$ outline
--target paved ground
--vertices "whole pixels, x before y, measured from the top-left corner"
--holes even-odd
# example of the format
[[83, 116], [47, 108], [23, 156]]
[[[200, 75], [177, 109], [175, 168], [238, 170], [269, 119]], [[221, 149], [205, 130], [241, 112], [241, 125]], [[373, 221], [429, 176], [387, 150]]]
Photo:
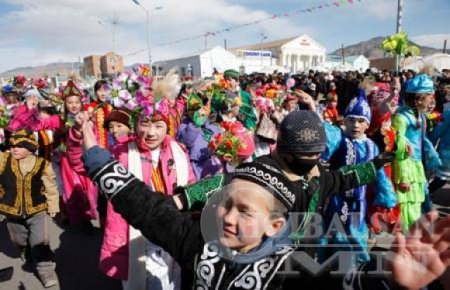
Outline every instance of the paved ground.
[[[120, 282], [105, 277], [98, 269], [98, 263], [99, 251], [102, 239], [102, 233], [99, 231], [93, 235], [89, 235], [77, 229], [63, 229], [51, 221], [49, 229], [51, 240], [51, 247], [55, 251], [57, 263], [57, 271], [60, 281], [60, 285], [47, 289], [54, 290], [121, 290]], [[22, 262], [18, 257], [18, 253], [10, 241], [8, 236], [6, 227], [4, 221], [0, 225], [0, 267], [5, 267], [10, 265], [14, 266], [15, 272], [11, 281], [0, 284], [0, 290], [39, 290], [44, 289], [38, 279], [33, 273], [27, 272], [22, 269]], [[450, 185], [436, 193], [433, 199], [436, 208], [441, 214], [446, 215], [450, 213]], [[388, 244], [390, 239], [386, 237], [380, 244]]]
[[[92, 235], [88, 235], [84, 232], [78, 229], [63, 229], [53, 222], [49, 222], [49, 235], [51, 239], [51, 247], [55, 253], [57, 265], [56, 271], [60, 281], [60, 285], [46, 289], [55, 290], [120, 290], [121, 286], [120, 282], [108, 278], [101, 273], [98, 269], [98, 259], [102, 238], [102, 234], [99, 230]], [[0, 267], [10, 266], [14, 266], [14, 274], [12, 280], [0, 284], [0, 290], [39, 290], [44, 289], [39, 280], [34, 274], [23, 270], [19, 254], [9, 239], [5, 223], [3, 221], [0, 225]]]

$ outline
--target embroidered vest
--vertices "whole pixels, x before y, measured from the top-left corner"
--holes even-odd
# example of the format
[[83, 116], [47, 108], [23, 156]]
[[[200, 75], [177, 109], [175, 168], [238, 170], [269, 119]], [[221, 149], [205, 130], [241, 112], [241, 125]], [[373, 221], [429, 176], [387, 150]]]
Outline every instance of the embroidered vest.
[[47, 163], [43, 158], [37, 157], [35, 164], [32, 170], [24, 176], [21, 173], [18, 160], [12, 158], [10, 153], [5, 153], [3, 158], [0, 163], [0, 213], [17, 217], [27, 217], [47, 209], [46, 198], [44, 194], [44, 186], [41, 177]]
[[264, 257], [253, 263], [239, 265], [230, 270], [231, 263], [224, 260], [219, 253], [219, 248], [217, 244], [212, 242], [204, 245], [202, 253], [197, 254], [195, 261], [195, 270], [194, 285], [193, 289], [266, 289], [277, 288], [281, 285], [271, 285], [278, 270], [283, 264], [286, 259], [293, 253], [294, 248], [289, 246], [280, 247], [274, 254]]

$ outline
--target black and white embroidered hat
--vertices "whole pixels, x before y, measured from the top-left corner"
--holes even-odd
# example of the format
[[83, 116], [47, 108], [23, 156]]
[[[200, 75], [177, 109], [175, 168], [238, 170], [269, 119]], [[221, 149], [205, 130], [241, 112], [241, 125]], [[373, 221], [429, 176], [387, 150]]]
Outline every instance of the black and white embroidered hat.
[[285, 205], [288, 211], [294, 207], [296, 197], [294, 191], [291, 187], [291, 183], [283, 173], [279, 169], [267, 164], [256, 161], [252, 162], [244, 163], [238, 166], [232, 174], [231, 178], [239, 178], [251, 181], [267, 189], [284, 205]]
[[277, 143], [277, 151], [283, 153], [320, 153], [326, 150], [326, 135], [323, 123], [319, 116], [314, 112], [306, 110], [298, 110], [290, 113], [284, 118], [280, 126]]

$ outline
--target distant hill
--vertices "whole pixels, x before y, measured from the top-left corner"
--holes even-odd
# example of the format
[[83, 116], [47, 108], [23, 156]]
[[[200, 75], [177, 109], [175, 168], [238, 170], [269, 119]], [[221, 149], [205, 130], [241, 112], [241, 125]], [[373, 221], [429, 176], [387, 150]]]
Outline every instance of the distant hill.
[[[370, 59], [382, 58], [386, 56], [384, 51], [381, 48], [381, 44], [386, 37], [379, 36], [366, 41], [344, 47], [344, 54], [348, 56], [353, 55], [363, 55]], [[410, 40], [410, 45], [415, 45], [419, 47], [421, 51], [420, 55], [425, 56], [441, 52], [441, 50], [424, 46], [419, 45], [411, 41]], [[338, 49], [331, 53], [332, 54], [342, 55], [341, 49]]]
[[15, 75], [24, 75], [27, 77], [41, 77], [45, 75], [52, 76], [58, 75], [63, 76], [67, 76], [73, 71], [78, 72], [79, 68], [82, 64], [78, 62], [70, 63], [72, 62], [60, 62], [58, 63], [53, 63], [41, 66], [27, 67], [21, 67], [10, 70], [0, 73], [0, 77], [9, 78]]

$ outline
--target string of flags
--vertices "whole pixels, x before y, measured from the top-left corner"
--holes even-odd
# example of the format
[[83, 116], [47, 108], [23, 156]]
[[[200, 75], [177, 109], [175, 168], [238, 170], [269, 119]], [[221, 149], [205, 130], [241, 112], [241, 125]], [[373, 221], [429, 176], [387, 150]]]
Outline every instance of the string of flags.
[[362, 0], [336, 0], [331, 2], [323, 4], [313, 6], [308, 8], [285, 13], [275, 14], [269, 17], [229, 27], [214, 31], [212, 31], [201, 34], [180, 39], [173, 41], [155, 45], [159, 47], [167, 46], [187, 41], [192, 40], [208, 37], [213, 37], [223, 33], [225, 33], [245, 27], [259, 24], [263, 22], [284, 18], [293, 16], [302, 13], [312, 13], [312, 12], [329, 8], [339, 8], [345, 5], [350, 4], [355, 4], [355, 2], [362, 2]]

